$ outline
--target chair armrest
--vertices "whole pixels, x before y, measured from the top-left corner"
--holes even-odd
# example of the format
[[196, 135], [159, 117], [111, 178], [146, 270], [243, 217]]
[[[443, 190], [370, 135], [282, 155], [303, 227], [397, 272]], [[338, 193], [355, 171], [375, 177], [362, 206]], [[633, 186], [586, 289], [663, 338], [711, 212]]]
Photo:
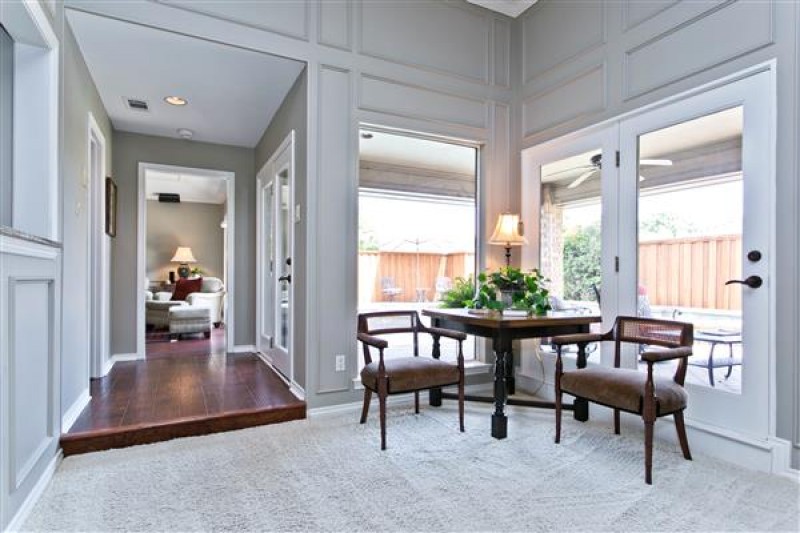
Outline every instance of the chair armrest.
[[431, 327], [425, 327], [424, 330], [434, 336], [440, 336], [450, 338], [459, 341], [463, 341], [468, 337], [465, 333], [458, 331], [441, 328]]
[[209, 293], [198, 292], [194, 292], [187, 295], [186, 300], [190, 305], [196, 305], [196, 302], [204, 301], [211, 302], [221, 300], [224, 294], [223, 292]]
[[357, 339], [363, 343], [376, 348], [382, 350], [388, 347], [388, 342], [382, 339], [369, 335], [365, 333], [358, 333]]
[[145, 300], [147, 301], [151, 301], [154, 299], [154, 295], [153, 292], [146, 290], [145, 293]]
[[648, 351], [641, 354], [641, 360], [651, 363], [688, 357], [692, 354], [692, 347], [684, 346], [675, 348], [671, 348], [663, 350], [653, 351]]
[[155, 300], [158, 301], [170, 301], [172, 297], [172, 293], [163, 291], [161, 292], [156, 292], [154, 296]]
[[571, 334], [569, 335], [563, 335], [551, 338], [551, 343], [559, 346], [583, 343], [599, 342], [600, 341], [606, 340], [606, 335], [600, 334]]

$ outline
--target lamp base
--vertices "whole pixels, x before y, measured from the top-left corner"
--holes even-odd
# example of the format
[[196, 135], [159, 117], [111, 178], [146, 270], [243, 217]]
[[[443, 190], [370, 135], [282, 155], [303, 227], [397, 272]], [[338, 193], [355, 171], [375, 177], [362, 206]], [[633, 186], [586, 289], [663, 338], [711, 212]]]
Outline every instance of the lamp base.
[[183, 263], [181, 264], [180, 264], [177, 270], [178, 274], [180, 278], [188, 278], [191, 272], [189, 267], [187, 263]]
[[510, 246], [506, 246], [505, 248], [506, 252], [505, 254], [506, 262], [506, 266], [508, 267], [510, 266], [511, 256], [511, 248]]

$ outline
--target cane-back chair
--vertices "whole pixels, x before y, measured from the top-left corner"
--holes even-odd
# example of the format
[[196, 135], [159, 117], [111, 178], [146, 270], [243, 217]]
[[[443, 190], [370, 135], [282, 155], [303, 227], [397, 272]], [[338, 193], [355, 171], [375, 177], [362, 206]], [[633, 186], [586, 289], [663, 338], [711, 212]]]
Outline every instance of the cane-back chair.
[[[693, 335], [693, 325], [688, 323], [637, 317], [618, 317], [613, 328], [605, 334], [587, 334], [567, 335], [553, 338], [552, 342], [557, 348], [556, 374], [555, 378], [556, 422], [555, 442], [560, 443], [561, 428], [562, 392], [614, 409], [614, 432], [620, 434], [620, 410], [642, 416], [645, 426], [645, 482], [652, 485], [652, 461], [653, 427], [657, 417], [673, 415], [681, 448], [685, 459], [692, 460], [685, 430], [683, 412], [687, 405], [688, 395], [684, 388], [688, 359], [692, 353]], [[561, 354], [563, 345], [584, 344], [612, 340], [615, 344], [614, 367], [593, 367], [564, 372]], [[647, 349], [640, 357], [647, 365], [647, 373], [634, 369], [620, 368], [621, 350], [622, 343], [646, 345]], [[673, 377], [654, 376], [653, 363], [678, 359], [677, 369]]]
[[[460, 431], [464, 432], [464, 372], [463, 341], [467, 338], [464, 333], [439, 328], [425, 327], [416, 311], [385, 311], [360, 314], [358, 318], [358, 339], [362, 344], [365, 365], [360, 374], [364, 390], [364, 401], [360, 423], [366, 423], [372, 394], [377, 393], [379, 399], [381, 440], [381, 450], [386, 449], [386, 399], [388, 395], [414, 392], [415, 413], [419, 413], [419, 390], [457, 385], [459, 398], [458, 402]], [[412, 343], [408, 351], [400, 356], [385, 357], [384, 352], [390, 344], [380, 337], [386, 335], [410, 335]], [[456, 363], [440, 360], [440, 340], [443, 336], [458, 342]], [[420, 333], [430, 335], [433, 341], [431, 357], [419, 357], [419, 337]], [[378, 359], [374, 361], [370, 348], [378, 350]]]

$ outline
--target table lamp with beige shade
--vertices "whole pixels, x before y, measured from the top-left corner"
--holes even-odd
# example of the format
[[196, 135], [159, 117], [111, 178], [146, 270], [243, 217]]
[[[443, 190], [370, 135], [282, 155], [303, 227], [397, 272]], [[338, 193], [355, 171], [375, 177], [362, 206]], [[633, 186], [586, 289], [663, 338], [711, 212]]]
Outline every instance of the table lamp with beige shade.
[[171, 261], [179, 263], [179, 266], [177, 270], [180, 278], [188, 278], [190, 274], [190, 270], [189, 263], [195, 263], [197, 262], [190, 247], [178, 247]]
[[523, 225], [518, 214], [507, 213], [503, 213], [499, 215], [494, 232], [489, 240], [489, 244], [504, 246], [506, 251], [505, 255], [506, 261], [506, 266], [510, 266], [511, 254], [511, 247], [521, 246], [528, 243], [527, 239], [523, 236], [524, 230]]

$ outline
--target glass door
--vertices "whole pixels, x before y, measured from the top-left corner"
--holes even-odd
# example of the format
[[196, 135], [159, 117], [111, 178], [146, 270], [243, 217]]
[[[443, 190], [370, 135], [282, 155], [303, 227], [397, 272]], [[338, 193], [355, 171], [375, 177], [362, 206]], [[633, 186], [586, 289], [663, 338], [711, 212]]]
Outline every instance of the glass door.
[[[610, 327], [616, 314], [614, 259], [616, 252], [616, 198], [617, 177], [616, 146], [618, 136], [616, 125], [577, 136], [570, 136], [526, 150], [523, 154], [523, 198], [522, 215], [530, 245], [522, 249], [522, 269], [539, 268], [548, 281], [551, 294], [552, 313], [558, 315], [583, 314], [601, 314], [605, 319], [601, 329]], [[522, 373], [535, 376], [543, 370], [539, 354], [554, 354], [554, 349], [544, 340], [537, 354], [528, 342], [523, 346]], [[599, 364], [601, 359], [599, 346], [589, 346], [590, 359]]]
[[[759, 74], [649, 112], [620, 123], [621, 170], [620, 177], [620, 312], [625, 314], [685, 321], [694, 324], [694, 346], [686, 381], [691, 397], [686, 415], [695, 420], [755, 435], [768, 435], [769, 371], [771, 363], [769, 264], [770, 258], [772, 174], [769, 121], [770, 114], [769, 75]], [[638, 356], [647, 346], [633, 347], [624, 356], [625, 365], [647, 371]], [[656, 373], [672, 376], [676, 362], [657, 364]]]
[[259, 180], [259, 206], [259, 229], [258, 233], [259, 245], [259, 293], [257, 329], [257, 347], [260, 352], [266, 354], [272, 349], [274, 342], [274, 318], [273, 301], [275, 266], [274, 243], [274, 184], [271, 180], [265, 184], [263, 180]]

